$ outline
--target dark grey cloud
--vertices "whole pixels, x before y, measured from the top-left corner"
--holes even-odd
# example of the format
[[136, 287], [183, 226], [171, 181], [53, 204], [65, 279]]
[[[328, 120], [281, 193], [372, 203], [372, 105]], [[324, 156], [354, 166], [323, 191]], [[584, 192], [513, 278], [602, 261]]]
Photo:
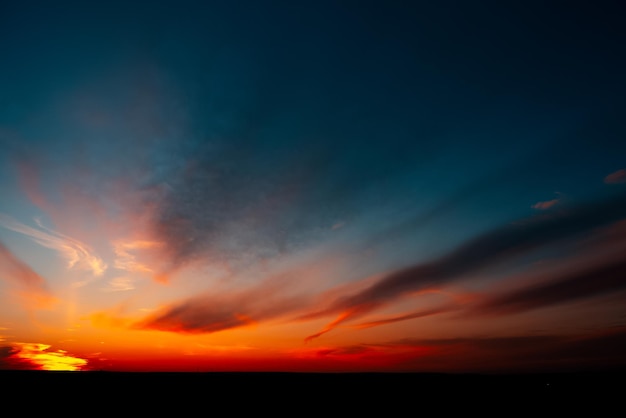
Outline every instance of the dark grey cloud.
[[212, 333], [256, 324], [269, 321], [302, 308], [307, 302], [307, 298], [299, 296], [279, 294], [281, 289], [274, 286], [266, 286], [243, 291], [239, 291], [230, 293], [224, 292], [218, 295], [210, 294], [189, 298], [164, 308], [134, 324], [133, 327], [137, 329], [155, 329], [165, 331], [181, 333]]
[[576, 271], [572, 271], [547, 279], [542, 282], [502, 294], [491, 296], [469, 311], [481, 314], [504, 314], [522, 312], [608, 294], [626, 289], [626, 260], [621, 259], [606, 261], [597, 265], [593, 265]]
[[457, 370], [473, 371], [477, 370], [484, 371], [496, 370], [500, 372], [511, 371], [519, 372], [548, 371], [569, 371], [602, 369], [615, 370], [615, 367], [626, 367], [626, 329], [619, 327], [610, 329], [599, 329], [570, 334], [522, 335], [490, 337], [480, 337], [437, 339], [405, 339], [389, 345], [406, 345], [433, 349], [426, 355], [410, 360], [414, 367], [434, 368], [438, 370], [452, 369]]
[[517, 222], [490, 231], [464, 243], [451, 252], [434, 261], [409, 268], [386, 277], [365, 291], [349, 299], [349, 303], [385, 299], [409, 290], [414, 290], [450, 280], [480, 269], [492, 266], [502, 261], [586, 232], [598, 227], [606, 225], [626, 217], [626, 195], [622, 195], [605, 200], [572, 208], [552, 217], [538, 217], [525, 222]]
[[[573, 238], [584, 236], [597, 228], [608, 225], [626, 217], [626, 195], [618, 194], [604, 199], [568, 208], [549, 216], [541, 216], [508, 224], [489, 231], [463, 243], [455, 249], [435, 260], [417, 265], [389, 274], [364, 290], [350, 296], [339, 297], [328, 309], [307, 316], [312, 317], [346, 311], [363, 313], [368, 310], [359, 307], [375, 307], [416, 290], [433, 287], [459, 279], [470, 273], [496, 266], [501, 263], [553, 244], [562, 243]], [[564, 291], [570, 285], [575, 286], [561, 296], [564, 300], [575, 295], [584, 293], [585, 279], [575, 277], [560, 284], [547, 285], [547, 289], [555, 291], [552, 298], [556, 300], [560, 291]], [[622, 265], [618, 264], [605, 270], [601, 269], [605, 276], [598, 284], [596, 291], [605, 290], [621, 286]], [[590, 285], [589, 290], [595, 289]]]

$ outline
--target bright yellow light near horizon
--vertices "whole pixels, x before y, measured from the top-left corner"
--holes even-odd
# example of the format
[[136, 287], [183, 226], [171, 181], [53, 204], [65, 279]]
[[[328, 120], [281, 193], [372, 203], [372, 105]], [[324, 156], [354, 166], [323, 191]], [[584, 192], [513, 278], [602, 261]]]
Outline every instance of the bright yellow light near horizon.
[[47, 351], [51, 345], [36, 343], [19, 343], [21, 349], [17, 355], [18, 358], [26, 360], [39, 367], [40, 370], [55, 371], [80, 371], [87, 364], [87, 360], [68, 355], [66, 351], [60, 350], [53, 352]]

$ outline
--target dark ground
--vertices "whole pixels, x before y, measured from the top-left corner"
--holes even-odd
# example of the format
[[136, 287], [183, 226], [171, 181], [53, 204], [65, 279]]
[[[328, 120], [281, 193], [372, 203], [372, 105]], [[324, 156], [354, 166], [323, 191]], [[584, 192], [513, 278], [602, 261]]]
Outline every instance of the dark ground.
[[[515, 415], [516, 410], [544, 405], [555, 407], [562, 412], [564, 407], [576, 409], [578, 405], [599, 408], [615, 405], [626, 405], [626, 372], [595, 372], [505, 375], [453, 374], [319, 373], [167, 373], [8, 371], [0, 371], [0, 404], [3, 408], [15, 404], [31, 411], [73, 410], [77, 412], [84, 407], [84, 413], [137, 411], [143, 414], [154, 413], [185, 415], [191, 413], [204, 416], [237, 416], [264, 413], [294, 416], [316, 413], [367, 416], [374, 413], [385, 416], [404, 414], [417, 415], [426, 408], [430, 411], [463, 410], [471, 411], [501, 409], [503, 415]], [[610, 416], [599, 412], [596, 416]], [[611, 414], [621, 416], [619, 411]]]

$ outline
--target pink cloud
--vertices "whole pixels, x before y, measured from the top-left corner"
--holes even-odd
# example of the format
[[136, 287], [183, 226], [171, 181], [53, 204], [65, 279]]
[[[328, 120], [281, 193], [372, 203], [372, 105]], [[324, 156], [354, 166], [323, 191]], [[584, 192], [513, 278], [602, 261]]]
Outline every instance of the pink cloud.
[[604, 183], [611, 184], [626, 183], [626, 169], [620, 169], [608, 175], [604, 178]]
[[0, 241], [0, 277], [18, 286], [20, 290], [19, 295], [23, 298], [23, 302], [28, 306], [41, 309], [48, 308], [56, 302], [56, 298], [49, 292], [45, 280], [15, 255], [5, 246]]
[[540, 210], [546, 210], [556, 205], [560, 201], [557, 197], [557, 199], [553, 199], [548, 201], [544, 201], [538, 202], [532, 206], [532, 208]]

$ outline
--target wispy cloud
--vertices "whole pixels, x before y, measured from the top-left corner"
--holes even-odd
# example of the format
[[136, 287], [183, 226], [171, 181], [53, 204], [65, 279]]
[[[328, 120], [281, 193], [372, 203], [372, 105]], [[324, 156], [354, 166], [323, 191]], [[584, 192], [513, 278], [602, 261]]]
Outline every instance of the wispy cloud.
[[4, 278], [17, 285], [20, 290], [20, 295], [29, 307], [42, 308], [47, 308], [56, 302], [56, 298], [50, 292], [47, 287], [45, 280], [25, 263], [17, 257], [0, 241], [0, 277]]
[[0, 225], [7, 229], [26, 235], [37, 243], [43, 246], [57, 251], [67, 262], [67, 267], [71, 269], [76, 268], [84, 270], [91, 271], [94, 276], [101, 276], [107, 268], [107, 265], [101, 258], [94, 254], [92, 249], [87, 245], [77, 240], [46, 227], [38, 220], [35, 221], [41, 229], [36, 229], [21, 223], [6, 214], [0, 213]]
[[608, 184], [611, 184], [626, 183], [626, 169], [620, 169], [608, 175], [604, 178], [604, 182]]
[[110, 280], [109, 281], [107, 286], [101, 289], [110, 292], [122, 291], [126, 291], [135, 289], [134, 281], [132, 278], [126, 277], [120, 276], [122, 277], [116, 277]]
[[134, 273], [143, 273], [154, 274], [155, 270], [147, 264], [138, 259], [139, 253], [161, 248], [163, 244], [159, 242], [138, 240], [136, 241], [117, 241], [113, 243], [113, 251], [115, 254], [114, 268]]
[[458, 307], [449, 305], [444, 306], [420, 310], [400, 315], [384, 317], [385, 318], [380, 318], [370, 321], [357, 324], [354, 327], [358, 329], [366, 328], [388, 324], [396, 322], [426, 317], [449, 312], [459, 309]]
[[554, 206], [559, 203], [560, 199], [556, 198], [551, 200], [538, 202], [533, 205], [532, 204], [532, 208], [540, 210], [544, 210], [552, 208]]

